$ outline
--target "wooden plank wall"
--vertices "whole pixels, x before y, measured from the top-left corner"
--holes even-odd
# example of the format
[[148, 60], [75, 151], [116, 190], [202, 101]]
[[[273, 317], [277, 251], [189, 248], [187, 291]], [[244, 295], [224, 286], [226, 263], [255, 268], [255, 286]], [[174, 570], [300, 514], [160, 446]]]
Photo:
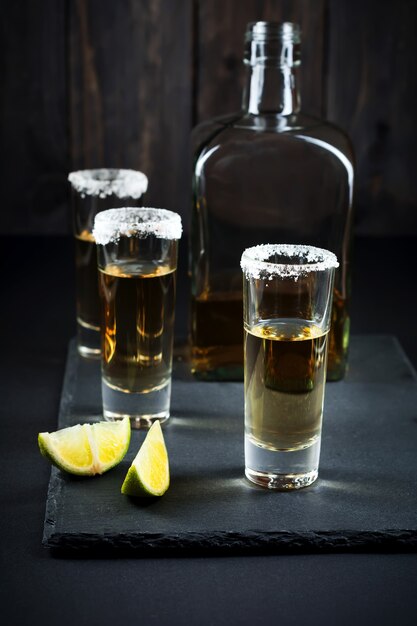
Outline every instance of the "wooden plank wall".
[[209, 117], [239, 109], [244, 76], [242, 64], [243, 36], [247, 22], [259, 20], [287, 20], [300, 22], [303, 34], [302, 97], [304, 111], [327, 117], [347, 130], [353, 139], [357, 157], [356, 232], [369, 235], [417, 234], [417, 162], [415, 121], [417, 106], [417, 73], [414, 66], [417, 47], [417, 1], [366, 0], [117, 0], [22, 0], [2, 4], [0, 51], [0, 124], [2, 208], [0, 232], [7, 234], [66, 233], [69, 229], [67, 172], [78, 167], [118, 166], [142, 169], [151, 178], [147, 203], [174, 208], [187, 218], [190, 203], [189, 162], [190, 129], [194, 124]]
[[357, 231], [376, 235], [417, 234], [417, 71], [416, 67], [417, 47], [417, 0], [402, 0], [394, 2], [376, 0], [331, 2], [329, 14], [329, 40], [327, 94], [327, 117], [348, 130], [354, 144], [357, 163]]
[[189, 179], [188, 171], [189, 137], [191, 129], [191, 79], [192, 3], [187, 0], [168, 2], [164, 0], [120, 0], [113, 2], [98, 0], [76, 0], [69, 3], [69, 58], [71, 163], [73, 168], [95, 167], [99, 165], [140, 169], [146, 173], [150, 182], [147, 200], [151, 205], [166, 206], [183, 213]]
[[5, 234], [20, 233], [48, 233], [61, 232], [68, 228], [67, 211], [67, 189], [66, 174], [69, 163], [67, 122], [66, 39], [65, 0], [46, 0], [42, 2], [23, 0], [17, 2], [2, 2], [0, 26], [0, 171], [1, 205], [0, 232]]

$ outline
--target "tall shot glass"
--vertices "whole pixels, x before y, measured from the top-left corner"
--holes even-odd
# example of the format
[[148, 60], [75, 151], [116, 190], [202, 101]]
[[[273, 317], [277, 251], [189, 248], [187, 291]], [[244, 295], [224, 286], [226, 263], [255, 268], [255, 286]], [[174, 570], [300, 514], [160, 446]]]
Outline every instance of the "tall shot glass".
[[250, 481], [271, 489], [285, 490], [305, 487], [317, 480], [319, 463], [328, 345], [328, 334], [330, 327], [334, 273], [338, 265], [335, 255], [327, 250], [301, 245], [278, 245], [266, 244], [247, 249], [242, 256], [244, 316], [245, 460], [245, 474]]
[[180, 216], [173, 212], [161, 209], [128, 207], [108, 210], [98, 214], [95, 219], [93, 234], [97, 244], [101, 314], [101, 351], [103, 412], [105, 419], [112, 420], [129, 416], [133, 428], [149, 427], [156, 418], [162, 422], [169, 418], [170, 407], [177, 257], [178, 241], [181, 237], [182, 229]]
[[81, 355], [87, 357], [99, 357], [100, 351], [99, 303], [97, 269], [97, 257], [96, 248], [92, 232], [95, 215], [103, 210], [127, 205], [138, 206], [143, 205], [142, 198], [147, 189], [148, 179], [142, 172], [126, 169], [116, 169], [102, 168], [71, 172], [68, 177], [72, 191], [72, 207], [73, 229], [75, 240], [76, 295], [77, 336], [78, 350]]

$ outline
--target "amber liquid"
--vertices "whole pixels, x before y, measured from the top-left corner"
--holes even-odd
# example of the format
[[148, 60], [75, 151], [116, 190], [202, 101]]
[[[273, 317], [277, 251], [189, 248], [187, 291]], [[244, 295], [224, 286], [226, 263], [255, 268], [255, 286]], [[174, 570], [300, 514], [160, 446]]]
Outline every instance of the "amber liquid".
[[99, 304], [96, 245], [92, 234], [87, 231], [83, 231], [80, 235], [75, 235], [75, 256], [76, 278], [76, 296], [77, 320], [80, 325], [86, 328], [99, 331], [100, 327], [99, 320]]
[[157, 266], [133, 263], [109, 265], [99, 271], [99, 287], [102, 304], [102, 368], [103, 380], [108, 387], [126, 393], [141, 393], [145, 395], [162, 390], [170, 383], [172, 364], [172, 354], [176, 271], [168, 266]]
[[[214, 293], [202, 295], [192, 300], [192, 332], [191, 336], [192, 348], [192, 371], [198, 378], [215, 379], [238, 379], [243, 377], [243, 314], [242, 293]], [[335, 288], [333, 298], [332, 321], [329, 336], [327, 380], [338, 380], [343, 376], [346, 365], [349, 336], [349, 316], [347, 308], [347, 300], [341, 297], [340, 293]]]
[[336, 381], [344, 377], [347, 365], [350, 325], [350, 318], [348, 310], [348, 302], [346, 298], [343, 298], [338, 290], [334, 288], [333, 299], [333, 303], [330, 332], [329, 337], [327, 374], [327, 381]]
[[[327, 352], [327, 334], [317, 327], [303, 320], [266, 320], [245, 332], [245, 436], [255, 448], [249, 446], [250, 456], [256, 457], [258, 447], [274, 451], [293, 451], [308, 448], [318, 441], [321, 432]], [[248, 458], [247, 465], [256, 468], [259, 464], [256, 459]]]
[[204, 294], [192, 300], [192, 372], [198, 377], [204, 379], [243, 379], [243, 320], [242, 293], [236, 292], [229, 293], [216, 293]]

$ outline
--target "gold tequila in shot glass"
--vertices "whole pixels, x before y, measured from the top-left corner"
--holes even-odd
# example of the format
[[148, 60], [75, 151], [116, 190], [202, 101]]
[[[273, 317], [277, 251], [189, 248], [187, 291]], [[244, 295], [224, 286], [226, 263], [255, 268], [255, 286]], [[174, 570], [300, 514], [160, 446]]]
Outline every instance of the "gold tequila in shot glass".
[[319, 462], [328, 346], [328, 335], [330, 327], [334, 273], [338, 265], [335, 255], [327, 250], [301, 245], [276, 245], [268, 244], [246, 249], [242, 256], [244, 313], [245, 445], [245, 475], [253, 482], [272, 489], [295, 489], [308, 486], [317, 479]]
[[132, 428], [149, 427], [156, 418], [163, 422], [169, 418], [170, 408], [176, 278], [178, 242], [182, 232], [181, 219], [176, 213], [161, 209], [128, 207], [108, 210], [96, 215], [93, 233], [97, 244], [101, 312], [101, 333], [102, 393], [104, 418], [111, 420], [130, 416]]
[[68, 177], [72, 190], [72, 206], [73, 228], [75, 240], [76, 295], [77, 334], [78, 350], [82, 356], [91, 357], [100, 357], [100, 335], [99, 306], [96, 247], [92, 232], [94, 220], [97, 213], [110, 208], [129, 205], [138, 206], [142, 204], [142, 198], [148, 186], [148, 179], [143, 173], [135, 170], [101, 168], [71, 172]]

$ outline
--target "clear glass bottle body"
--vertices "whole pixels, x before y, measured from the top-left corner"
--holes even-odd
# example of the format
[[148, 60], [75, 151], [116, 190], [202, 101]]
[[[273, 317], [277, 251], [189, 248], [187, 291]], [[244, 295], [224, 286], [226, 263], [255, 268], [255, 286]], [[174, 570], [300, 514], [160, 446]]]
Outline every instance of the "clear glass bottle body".
[[[217, 119], [197, 127], [193, 133], [195, 152], [190, 259], [192, 283], [191, 340], [193, 373], [203, 379], [241, 379], [243, 370], [242, 289], [239, 261], [244, 248], [265, 243], [283, 243], [306, 244], [329, 249], [337, 255], [340, 265], [335, 278], [332, 324], [329, 341], [328, 380], [342, 379], [346, 367], [349, 332], [350, 253], [353, 181], [353, 156], [349, 138], [333, 124], [301, 114], [296, 79], [297, 62], [293, 53], [289, 65], [280, 63], [265, 64], [265, 57], [258, 62], [259, 50], [254, 53], [252, 45], [249, 80], [244, 110], [239, 114]], [[294, 40], [284, 41], [274, 39], [274, 51], [289, 45], [295, 50]]]

